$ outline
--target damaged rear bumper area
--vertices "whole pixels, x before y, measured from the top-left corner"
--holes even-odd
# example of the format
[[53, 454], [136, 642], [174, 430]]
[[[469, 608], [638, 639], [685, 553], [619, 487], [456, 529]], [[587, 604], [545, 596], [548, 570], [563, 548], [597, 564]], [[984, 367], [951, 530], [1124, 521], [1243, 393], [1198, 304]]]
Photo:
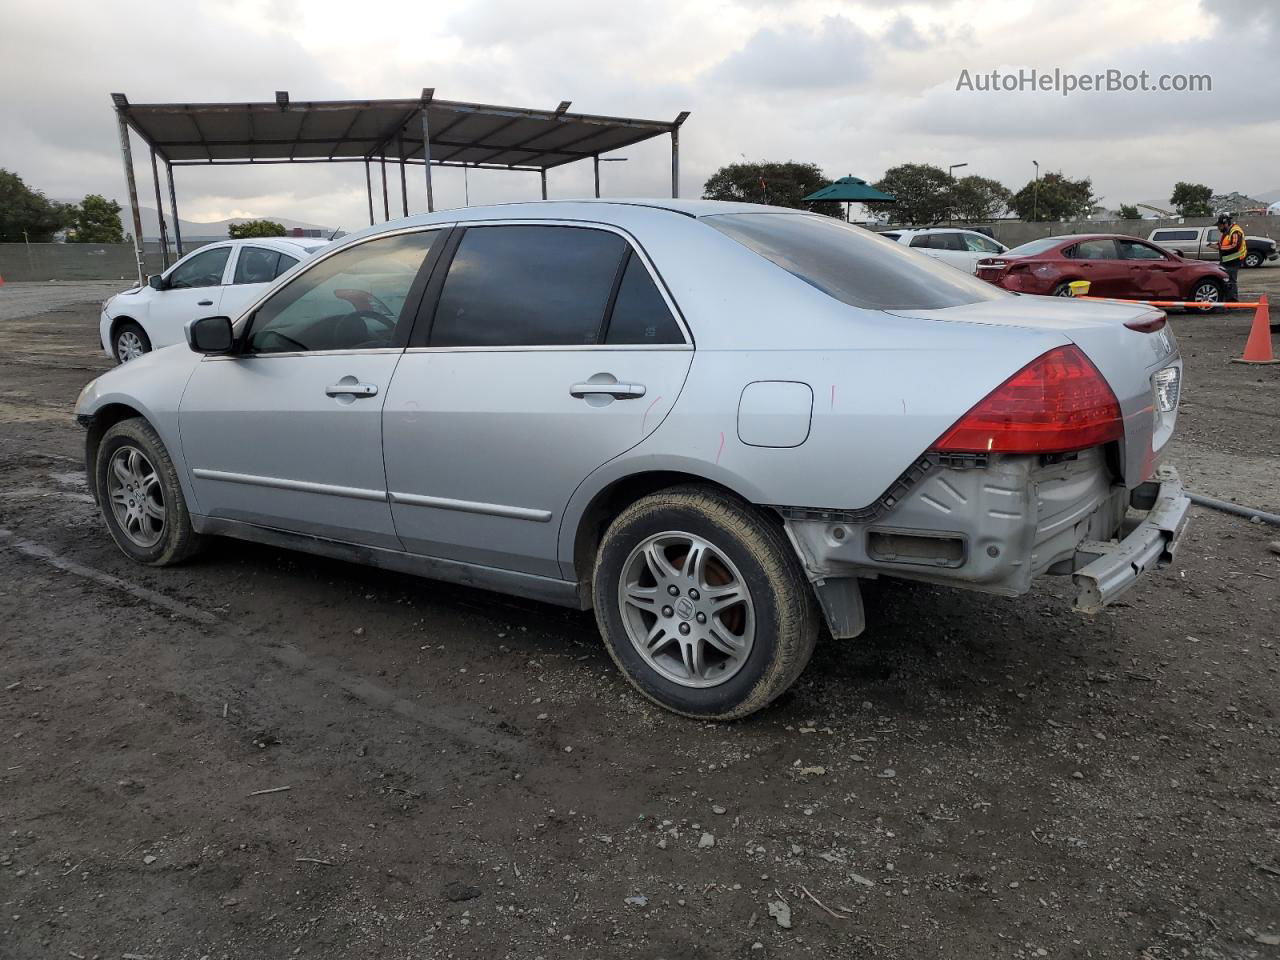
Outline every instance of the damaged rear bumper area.
[[1084, 541], [1077, 550], [1077, 564], [1084, 564], [1073, 571], [1073, 583], [1077, 588], [1076, 609], [1087, 613], [1096, 612], [1129, 589], [1148, 569], [1165, 566], [1171, 562], [1178, 542], [1187, 527], [1190, 500], [1184, 493], [1176, 469], [1166, 466], [1159, 469], [1155, 480], [1134, 490], [1135, 499], [1145, 498], [1151, 505], [1145, 517], [1136, 522], [1122, 539], [1102, 542]]
[[787, 532], [813, 584], [834, 636], [853, 637], [864, 627], [856, 580], [884, 575], [1010, 596], [1026, 594], [1034, 577], [1044, 574], [1071, 575], [1079, 591], [1075, 608], [1086, 613], [1099, 609], [1128, 589], [1148, 569], [1168, 563], [1185, 522], [1189, 502], [1172, 467], [1161, 467], [1155, 478], [1132, 491], [1113, 481], [1101, 447], [1057, 458], [990, 455], [962, 461], [922, 460], [902, 484], [873, 507], [854, 512], [781, 508]]

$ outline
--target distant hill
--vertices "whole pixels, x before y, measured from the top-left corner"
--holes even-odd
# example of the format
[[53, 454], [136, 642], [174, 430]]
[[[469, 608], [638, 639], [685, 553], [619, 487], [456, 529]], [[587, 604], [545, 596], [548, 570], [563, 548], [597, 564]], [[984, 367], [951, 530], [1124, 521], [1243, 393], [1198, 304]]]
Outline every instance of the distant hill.
[[[209, 222], [189, 221], [180, 217], [181, 232], [184, 240], [197, 240], [227, 239], [228, 229], [232, 224], [244, 222], [251, 219], [268, 219], [280, 223], [287, 229], [299, 228], [324, 231], [329, 234], [336, 228], [272, 215], [257, 218], [241, 217]], [[153, 208], [142, 206], [140, 210], [143, 236], [147, 239], [159, 239], [158, 216]], [[127, 208], [122, 213], [121, 217], [126, 233], [132, 232], [131, 216]], [[166, 222], [172, 238], [172, 225], [166, 214]]]
[[[226, 239], [230, 225], [252, 219], [268, 219], [280, 223], [287, 229], [300, 228], [308, 230], [320, 230], [329, 235], [337, 228], [271, 215], [260, 217], [241, 217], [209, 222], [191, 221], [180, 217], [181, 232], [184, 240], [199, 240], [206, 241]], [[145, 240], [159, 240], [158, 218], [154, 208], [142, 206], [140, 210], [143, 236]], [[120, 214], [124, 233], [132, 233], [131, 213], [126, 205]], [[172, 238], [172, 224], [166, 212], [166, 222]], [[76, 200], [63, 200], [59, 202], [76, 203]]]

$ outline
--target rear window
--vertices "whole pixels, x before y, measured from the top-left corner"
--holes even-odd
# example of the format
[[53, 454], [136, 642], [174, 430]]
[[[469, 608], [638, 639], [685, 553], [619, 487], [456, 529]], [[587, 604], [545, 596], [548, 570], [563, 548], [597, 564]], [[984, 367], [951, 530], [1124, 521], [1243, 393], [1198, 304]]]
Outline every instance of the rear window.
[[716, 214], [700, 220], [831, 297], [851, 305], [869, 309], [937, 309], [997, 299], [1011, 295], [939, 261], [916, 255], [904, 247], [880, 242], [877, 235], [829, 217], [807, 214]]
[[1005, 255], [1013, 257], [1035, 255], [1047, 251], [1062, 241], [1062, 237], [1048, 237], [1030, 241], [1007, 251]]

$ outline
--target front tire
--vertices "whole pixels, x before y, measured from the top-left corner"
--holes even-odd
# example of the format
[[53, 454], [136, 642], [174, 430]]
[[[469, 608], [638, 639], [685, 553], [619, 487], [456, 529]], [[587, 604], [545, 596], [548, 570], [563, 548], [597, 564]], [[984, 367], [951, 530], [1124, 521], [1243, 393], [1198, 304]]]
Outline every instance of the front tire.
[[165, 566], [178, 563], [195, 553], [201, 545], [201, 537], [194, 532], [175, 468], [161, 440], [149, 423], [140, 417], [117, 422], [107, 430], [98, 447], [95, 462], [95, 484], [102, 513], [109, 532], [116, 544], [131, 560], [154, 566]]
[[[1198, 281], [1194, 284], [1188, 298], [1192, 302], [1204, 302], [1215, 304], [1223, 299], [1224, 289], [1217, 281], [1210, 279]], [[1212, 311], [1215, 307], [1193, 307], [1188, 309], [1204, 312]]]
[[673, 712], [704, 720], [734, 720], [766, 707], [793, 683], [811, 658], [819, 628], [816, 598], [783, 531], [747, 503], [714, 488], [683, 486], [660, 491], [631, 505], [608, 527], [597, 554], [593, 584], [597, 620], [611, 657], [632, 685], [647, 698]]
[[152, 347], [148, 336], [141, 326], [133, 321], [126, 321], [117, 328], [113, 338], [113, 352], [118, 363], [123, 364], [142, 355], [151, 351]]

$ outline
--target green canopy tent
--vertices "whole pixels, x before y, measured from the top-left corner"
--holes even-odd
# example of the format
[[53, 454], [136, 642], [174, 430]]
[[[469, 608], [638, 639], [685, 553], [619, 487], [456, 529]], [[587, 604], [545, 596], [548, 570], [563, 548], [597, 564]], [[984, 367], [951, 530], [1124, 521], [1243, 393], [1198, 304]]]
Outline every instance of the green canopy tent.
[[863, 180], [852, 176], [846, 176], [804, 197], [804, 202], [832, 201], [846, 203], [846, 220], [849, 220], [849, 204], [856, 202], [867, 204], [882, 203], [896, 203], [896, 196], [880, 191]]

